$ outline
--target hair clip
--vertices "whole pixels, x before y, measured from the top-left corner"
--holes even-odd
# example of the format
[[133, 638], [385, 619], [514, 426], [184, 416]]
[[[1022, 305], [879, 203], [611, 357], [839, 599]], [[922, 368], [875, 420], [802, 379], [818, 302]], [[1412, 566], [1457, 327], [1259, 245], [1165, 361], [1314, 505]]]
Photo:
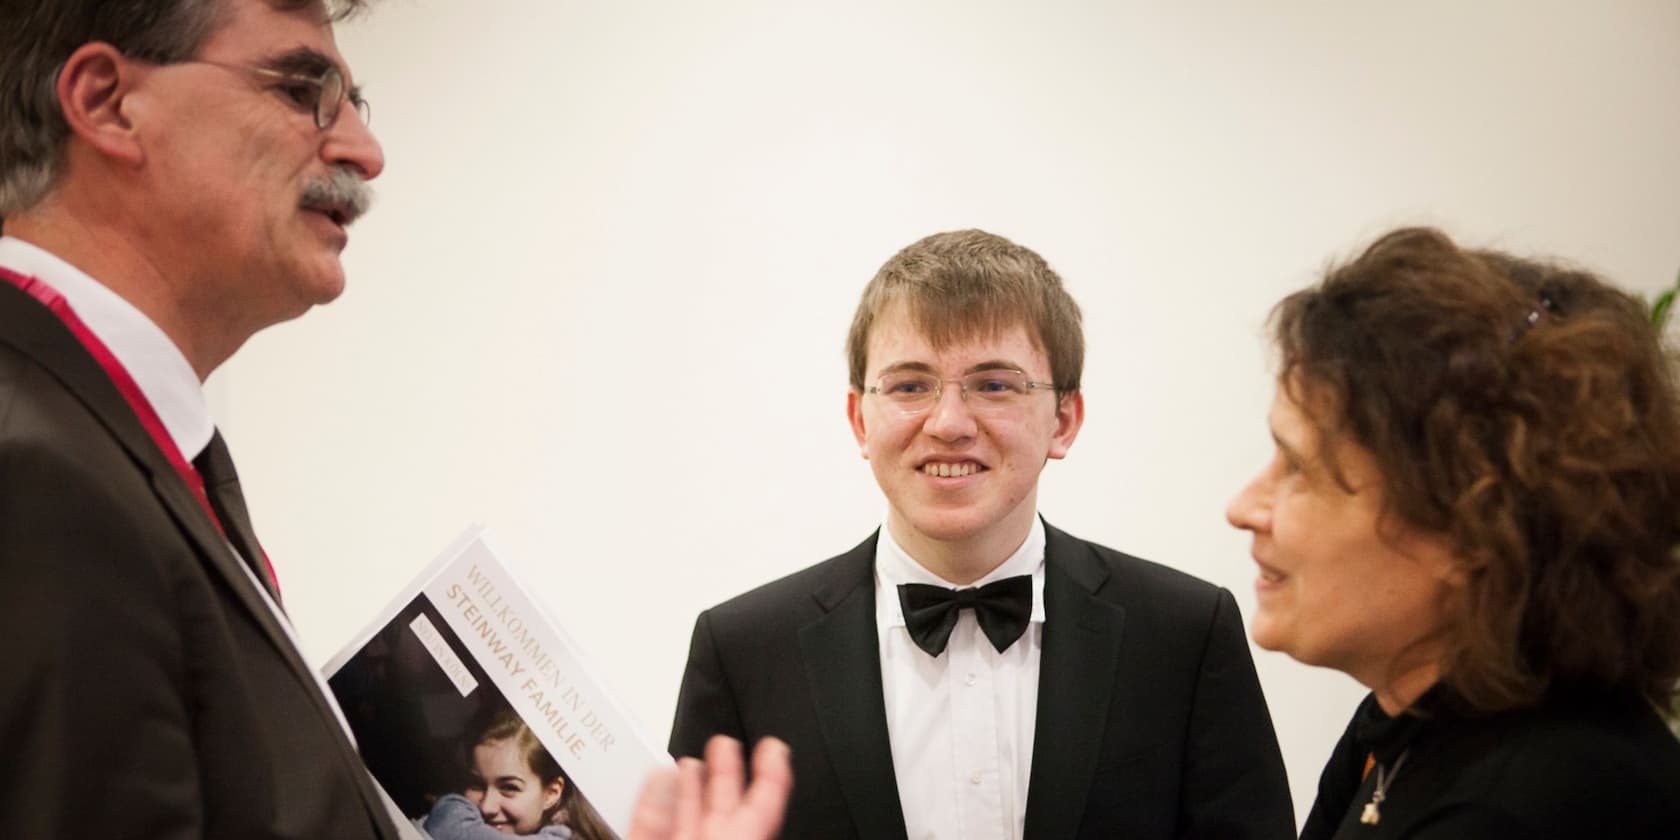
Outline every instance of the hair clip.
[[1539, 299], [1539, 306], [1530, 310], [1521, 323], [1514, 329], [1509, 341], [1513, 342], [1520, 338], [1536, 325], [1540, 321], [1543, 312], [1549, 312], [1554, 311], [1554, 305], [1549, 297], [1542, 295]]

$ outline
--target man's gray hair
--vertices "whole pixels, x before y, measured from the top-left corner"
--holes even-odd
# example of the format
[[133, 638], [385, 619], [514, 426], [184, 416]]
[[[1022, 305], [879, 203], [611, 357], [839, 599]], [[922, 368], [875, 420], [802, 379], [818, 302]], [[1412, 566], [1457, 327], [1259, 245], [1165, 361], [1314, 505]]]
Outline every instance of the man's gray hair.
[[[70, 55], [86, 43], [107, 42], [129, 57], [160, 63], [173, 63], [192, 57], [216, 28], [227, 0], [0, 0], [0, 115], [0, 219], [35, 206], [51, 191], [62, 167], [64, 148], [69, 132], [56, 93], [57, 79]], [[334, 21], [351, 15], [371, 0], [266, 0], [278, 8], [304, 8], [320, 4]]]

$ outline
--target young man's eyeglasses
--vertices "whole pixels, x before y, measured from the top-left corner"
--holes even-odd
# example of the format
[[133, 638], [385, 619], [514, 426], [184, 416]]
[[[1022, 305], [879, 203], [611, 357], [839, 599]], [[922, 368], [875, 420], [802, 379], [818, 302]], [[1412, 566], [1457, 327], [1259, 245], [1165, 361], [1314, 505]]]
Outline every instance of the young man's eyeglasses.
[[223, 63], [199, 59], [189, 59], [177, 63], [201, 64], [249, 74], [272, 81], [273, 85], [299, 108], [313, 113], [315, 125], [323, 131], [335, 123], [346, 100], [351, 103], [364, 125], [370, 124], [371, 108], [358, 89], [349, 87], [341, 71], [335, 66], [329, 65], [318, 75], [290, 73], [263, 67]]
[[1000, 368], [976, 371], [955, 379], [942, 379], [926, 372], [902, 371], [884, 374], [872, 385], [866, 388], [867, 394], [878, 395], [908, 415], [927, 411], [939, 401], [945, 383], [958, 383], [963, 400], [973, 412], [994, 414], [1007, 413], [1023, 407], [1035, 392], [1055, 392], [1053, 383], [1030, 381], [1024, 371]]

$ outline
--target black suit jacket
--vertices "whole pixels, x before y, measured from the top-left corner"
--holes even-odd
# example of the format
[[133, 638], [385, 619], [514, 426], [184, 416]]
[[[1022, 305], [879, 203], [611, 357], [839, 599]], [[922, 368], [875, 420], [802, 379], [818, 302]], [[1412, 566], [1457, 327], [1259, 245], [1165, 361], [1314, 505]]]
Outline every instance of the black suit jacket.
[[[1294, 838], [1293, 814], [1282, 760], [1233, 599], [1228, 592], [1181, 573], [1084, 541], [1047, 526], [1045, 606], [1039, 697], [1025, 819], [1028, 840], [1059, 838]], [[887, 729], [876, 626], [873, 569], [875, 536], [848, 552], [704, 611], [697, 620], [671, 737], [672, 753], [697, 757], [710, 734], [724, 733], [750, 742], [769, 734], [791, 744], [796, 780], [783, 835], [796, 838], [905, 838]]]
[[[0, 683], [0, 809], [7, 838], [182, 838], [395, 838], [376, 791], [305, 664], [202, 507], [153, 442], [104, 371], [51, 312], [7, 282], [0, 282], [0, 660], [6, 672]], [[240, 502], [240, 513], [221, 517], [244, 556], [262, 562]]]

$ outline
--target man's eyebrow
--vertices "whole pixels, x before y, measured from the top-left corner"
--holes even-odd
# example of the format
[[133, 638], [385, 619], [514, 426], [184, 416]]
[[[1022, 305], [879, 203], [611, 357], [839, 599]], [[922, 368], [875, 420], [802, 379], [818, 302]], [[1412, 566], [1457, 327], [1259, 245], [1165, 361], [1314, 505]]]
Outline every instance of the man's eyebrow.
[[331, 69], [338, 69], [343, 72], [332, 59], [317, 50], [306, 47], [299, 47], [272, 57], [264, 62], [264, 66], [277, 72], [314, 78], [319, 77]]
[[983, 371], [1000, 370], [1025, 371], [1022, 366], [1012, 361], [996, 359], [982, 362], [972, 365], [962, 372], [966, 375]]
[[879, 371], [878, 375], [910, 371], [931, 374], [935, 373], [933, 367], [923, 362], [913, 361], [895, 362], [883, 368]]
[[[924, 362], [914, 361], [903, 361], [889, 365], [881, 369], [880, 374], [910, 371], [926, 373], [937, 375], [937, 371], [930, 365]], [[990, 360], [972, 365], [963, 371], [964, 376], [977, 372], [993, 370], [1007, 370], [1018, 371], [1023, 369], [1016, 363], [1005, 360]]]
[[[311, 78], [320, 78], [330, 69], [337, 69], [347, 80], [349, 75], [330, 58], [317, 50], [305, 47], [299, 47], [268, 60], [264, 65], [269, 69], [289, 75]], [[353, 103], [358, 103], [363, 100], [361, 85], [353, 85], [348, 88], [346, 96]]]

